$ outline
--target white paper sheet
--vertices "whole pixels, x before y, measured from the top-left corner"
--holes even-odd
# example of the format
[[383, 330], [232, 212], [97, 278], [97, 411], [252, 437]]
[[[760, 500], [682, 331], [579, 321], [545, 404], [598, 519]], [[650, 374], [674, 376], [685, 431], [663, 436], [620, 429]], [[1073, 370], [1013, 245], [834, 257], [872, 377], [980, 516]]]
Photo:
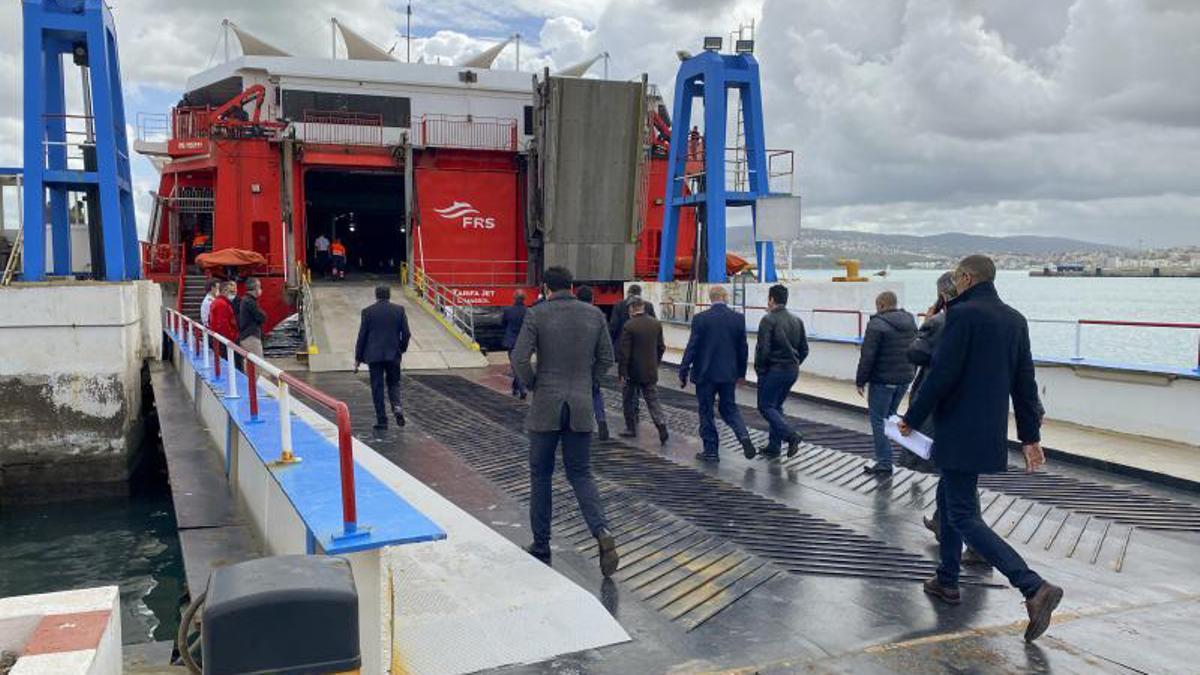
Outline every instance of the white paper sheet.
[[930, 459], [933, 441], [927, 436], [913, 429], [908, 436], [901, 435], [898, 424], [901, 419], [898, 415], [893, 415], [885, 421], [885, 435], [903, 447], [924, 459]]

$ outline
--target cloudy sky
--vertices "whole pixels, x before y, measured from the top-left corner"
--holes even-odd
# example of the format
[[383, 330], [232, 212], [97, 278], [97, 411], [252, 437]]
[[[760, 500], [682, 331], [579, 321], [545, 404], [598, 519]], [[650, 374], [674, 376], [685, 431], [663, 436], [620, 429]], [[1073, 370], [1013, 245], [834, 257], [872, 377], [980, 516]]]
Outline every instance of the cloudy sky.
[[[726, 34], [740, 22], [758, 21], [758, 54], [763, 70], [769, 146], [796, 150], [806, 226], [924, 234], [943, 232], [1062, 235], [1123, 245], [1200, 245], [1200, 27], [1200, 3], [1193, 0], [612, 0], [419, 0], [413, 3], [413, 57], [451, 62], [515, 31], [522, 35], [522, 68], [560, 67], [608, 50], [613, 79], [646, 73], [670, 96], [679, 48], [696, 49], [704, 34]], [[330, 16], [403, 55], [404, 3], [385, 0], [187, 0], [110, 0], [118, 28], [130, 123], [137, 111], [163, 112], [178, 98], [187, 76], [223, 58], [219, 24], [223, 17], [298, 55], [328, 55]], [[10, 0], [0, 5], [0, 165], [20, 164], [20, 3]], [[152, 189], [157, 181], [150, 164], [139, 158], [135, 179], [140, 191]], [[511, 48], [495, 67], [513, 67]]]

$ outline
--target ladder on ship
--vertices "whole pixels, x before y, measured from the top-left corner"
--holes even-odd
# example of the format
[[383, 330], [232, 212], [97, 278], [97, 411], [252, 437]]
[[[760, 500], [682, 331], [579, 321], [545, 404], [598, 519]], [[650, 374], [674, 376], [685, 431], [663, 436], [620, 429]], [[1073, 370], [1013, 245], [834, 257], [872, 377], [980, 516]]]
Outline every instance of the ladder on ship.
[[24, 227], [19, 227], [11, 247], [8, 252], [2, 279], [0, 279], [0, 285], [5, 286], [9, 286], [15, 277], [22, 255]]

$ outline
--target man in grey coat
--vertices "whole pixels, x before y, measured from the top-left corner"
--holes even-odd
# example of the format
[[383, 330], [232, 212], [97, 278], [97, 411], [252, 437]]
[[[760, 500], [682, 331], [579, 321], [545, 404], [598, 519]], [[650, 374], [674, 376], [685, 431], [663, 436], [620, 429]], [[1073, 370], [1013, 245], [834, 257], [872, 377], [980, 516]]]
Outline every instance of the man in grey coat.
[[[526, 422], [530, 443], [530, 464], [531, 484], [530, 517], [533, 540], [527, 551], [544, 562], [549, 563], [552, 507], [551, 484], [557, 448], [561, 442], [564, 468], [591, 534], [597, 539], [602, 573], [607, 578], [616, 570], [619, 561], [615, 541], [607, 526], [602, 503], [590, 469], [590, 442], [594, 424], [592, 405], [592, 384], [613, 366], [614, 356], [603, 313], [594, 306], [580, 301], [571, 294], [572, 274], [564, 267], [550, 267], [542, 275], [548, 300], [528, 310], [513, 352], [512, 361], [518, 378], [533, 394]], [[536, 370], [531, 362], [534, 352], [537, 356]]]

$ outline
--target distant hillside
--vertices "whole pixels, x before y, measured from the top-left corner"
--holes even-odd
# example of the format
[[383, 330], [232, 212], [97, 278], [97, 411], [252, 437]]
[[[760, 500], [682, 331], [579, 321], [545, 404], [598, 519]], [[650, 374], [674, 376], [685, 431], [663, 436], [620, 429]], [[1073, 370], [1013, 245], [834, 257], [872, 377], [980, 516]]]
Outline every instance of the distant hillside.
[[[1062, 257], [1066, 255], [1109, 254], [1122, 252], [1122, 248], [1058, 237], [1034, 236], [1029, 235], [996, 237], [958, 233], [948, 233], [924, 236], [870, 233], [856, 231], [809, 229], [802, 229], [800, 243], [793, 249], [798, 266], [821, 265], [839, 257], [859, 258], [865, 265], [904, 265], [952, 260], [973, 253], [1005, 257], [1029, 258], [1030, 262]], [[730, 250], [749, 252], [754, 249], [750, 227], [728, 229], [727, 239]]]

